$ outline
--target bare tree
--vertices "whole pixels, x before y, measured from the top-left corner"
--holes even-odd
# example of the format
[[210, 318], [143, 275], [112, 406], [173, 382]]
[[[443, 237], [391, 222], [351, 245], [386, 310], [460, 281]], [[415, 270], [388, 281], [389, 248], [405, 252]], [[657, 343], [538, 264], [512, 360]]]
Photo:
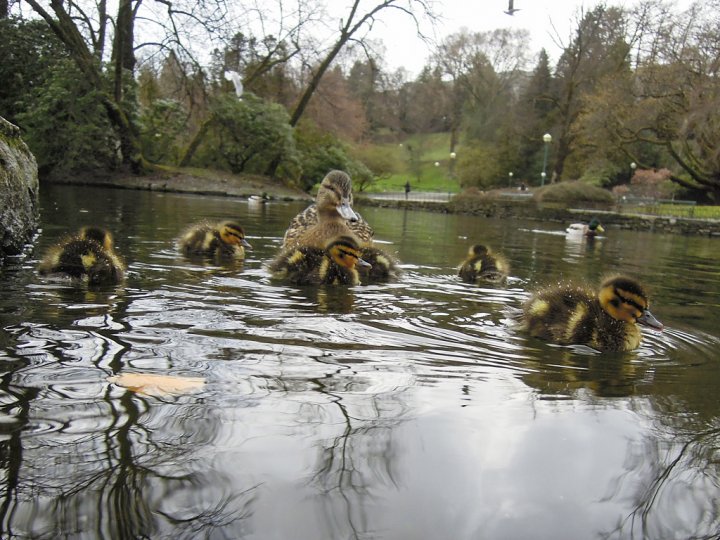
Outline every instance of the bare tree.
[[436, 18], [431, 6], [431, 2], [427, 0], [384, 0], [377, 3], [364, 13], [360, 13], [362, 0], [354, 0], [346, 15], [340, 22], [339, 36], [324, 57], [312, 71], [309, 81], [291, 114], [290, 125], [295, 126], [303, 115], [323, 76], [341, 51], [348, 43], [355, 42], [363, 47], [363, 30], [370, 31], [375, 23], [380, 13], [386, 10], [395, 10], [404, 13], [420, 28], [419, 17], [423, 16], [432, 21]]
[[571, 42], [565, 49], [556, 69], [557, 88], [553, 95], [549, 97], [554, 101], [557, 120], [554, 130], [554, 154], [553, 177], [562, 178], [566, 161], [577, 148], [577, 137], [576, 124], [583, 111], [583, 99], [595, 90], [599, 80], [607, 76], [615, 76], [629, 69], [629, 55], [631, 47], [627, 40], [626, 20], [622, 11], [617, 8], [608, 8], [600, 4], [588, 13], [581, 13]]
[[599, 138], [605, 138], [624, 151], [628, 158], [643, 168], [652, 168], [675, 164], [671, 180], [686, 188], [704, 192], [716, 200], [720, 200], [720, 126], [716, 112], [720, 106], [720, 36], [718, 14], [719, 2], [715, 0], [706, 5], [697, 4], [685, 13], [669, 13], [661, 3], [647, 3], [642, 6], [643, 11], [636, 17], [644, 26], [641, 31], [635, 69], [631, 75], [613, 80], [605, 80], [588, 104], [588, 110], [583, 121], [585, 133], [595, 132]]
[[[444, 78], [450, 81], [450, 91], [452, 95], [449, 126], [451, 131], [450, 152], [453, 152], [458, 141], [458, 135], [465, 112], [471, 110], [485, 117], [502, 114], [499, 101], [507, 96], [518, 72], [526, 67], [529, 37], [527, 31], [513, 31], [505, 29], [501, 29], [490, 32], [472, 33], [464, 30], [450, 36], [443, 41], [433, 56], [433, 62], [440, 70]], [[487, 126], [492, 122], [484, 122]]]
[[[126, 95], [126, 85], [134, 79], [137, 50], [149, 48], [173, 52], [179, 58], [200, 70], [199, 54], [207, 52], [206, 48], [201, 51], [193, 50], [195, 42], [206, 44], [221, 34], [227, 35], [237, 33], [238, 21], [251, 21], [261, 33], [266, 27], [265, 14], [273, 9], [265, 2], [262, 7], [252, 0], [230, 5], [222, 0], [119, 0], [116, 14], [108, 13], [107, 0], [99, 0], [90, 11], [87, 4], [78, 0], [27, 0], [32, 10], [44, 20], [67, 48], [77, 66], [101, 98], [111, 123], [117, 133], [123, 162], [134, 171], [143, 170], [144, 164], [138, 129], [133, 114], [136, 104], [132, 95]], [[278, 57], [279, 48], [271, 50], [254, 65], [248, 77], [252, 79], [280, 62], [288, 60], [297, 50], [299, 41], [297, 35], [302, 24], [309, 19], [307, 7], [313, 0], [299, 0], [290, 14], [286, 13], [283, 0], [277, 0], [279, 19], [296, 21], [287, 31], [288, 39], [279, 41], [294, 44], [287, 56]], [[110, 52], [106, 50], [108, 42], [112, 44]]]

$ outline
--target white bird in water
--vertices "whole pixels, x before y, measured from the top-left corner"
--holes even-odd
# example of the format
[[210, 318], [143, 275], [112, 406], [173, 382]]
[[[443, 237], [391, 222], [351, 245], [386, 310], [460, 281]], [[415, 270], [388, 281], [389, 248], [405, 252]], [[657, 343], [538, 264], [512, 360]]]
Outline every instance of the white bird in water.
[[512, 16], [517, 11], [519, 11], [519, 8], [514, 8], [514, 0], [509, 0], [508, 9], [504, 12], [507, 14]]
[[243, 94], [244, 90], [240, 74], [234, 71], [225, 71], [224, 74], [226, 80], [231, 81], [234, 85], [237, 96], [241, 99]]

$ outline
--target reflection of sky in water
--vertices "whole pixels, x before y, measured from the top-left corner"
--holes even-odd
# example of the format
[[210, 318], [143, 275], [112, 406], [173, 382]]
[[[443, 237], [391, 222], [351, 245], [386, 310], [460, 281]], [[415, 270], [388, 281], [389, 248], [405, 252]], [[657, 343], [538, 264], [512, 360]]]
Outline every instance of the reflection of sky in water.
[[[13, 299], [2, 306], [6, 331], [0, 356], [6, 375], [0, 387], [7, 486], [3, 525], [24, 536], [50, 536], [56, 531], [83, 531], [86, 536], [212, 537], [277, 538], [568, 538], [685, 537], [717, 531], [717, 475], [713, 456], [718, 440], [717, 368], [718, 256], [711, 239], [676, 237], [608, 230], [601, 240], [568, 242], [562, 224], [514, 223], [468, 217], [362, 208], [384, 246], [399, 255], [404, 273], [397, 283], [351, 289], [298, 288], [270, 282], [263, 266], [275, 252], [288, 221], [301, 206], [273, 203], [254, 208], [235, 200], [96, 190], [100, 208], [77, 214], [77, 189], [53, 190], [56, 207], [45, 203], [43, 232], [37, 253], [82, 220], [100, 220], [116, 232], [118, 247], [131, 265], [125, 286], [93, 292], [36, 278], [30, 263], [1, 276]], [[513, 320], [532, 287], [562, 279], [598, 281], [603, 275], [622, 270], [644, 278], [653, 292], [653, 311], [667, 326], [665, 333], [647, 333], [640, 349], [630, 354], [601, 355], [585, 348], [554, 347], [521, 335]], [[239, 216], [255, 248], [241, 266], [217, 267], [177, 257], [171, 243], [189, 215], [216, 218]], [[455, 279], [455, 267], [476, 240], [506, 254], [514, 271], [506, 287], [468, 286]], [[193, 395], [150, 397], [132, 393], [107, 381], [108, 375], [130, 372], [204, 378], [206, 385]]]

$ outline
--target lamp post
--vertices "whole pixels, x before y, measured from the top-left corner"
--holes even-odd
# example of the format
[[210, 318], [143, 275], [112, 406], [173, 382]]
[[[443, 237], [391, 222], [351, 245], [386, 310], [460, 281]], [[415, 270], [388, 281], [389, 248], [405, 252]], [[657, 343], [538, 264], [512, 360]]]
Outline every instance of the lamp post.
[[543, 170], [541, 176], [541, 186], [544, 186], [546, 176], [546, 172], [548, 152], [548, 147], [552, 140], [552, 136], [548, 133], [543, 135], [544, 147], [544, 153]]
[[509, 172], [508, 175], [508, 186], [509, 188], [512, 187], [513, 172]]
[[631, 162], [630, 165], [631, 173], [631, 175], [630, 180], [631, 178], [631, 181], [634, 176], [637, 166], [638, 165], [634, 162]]

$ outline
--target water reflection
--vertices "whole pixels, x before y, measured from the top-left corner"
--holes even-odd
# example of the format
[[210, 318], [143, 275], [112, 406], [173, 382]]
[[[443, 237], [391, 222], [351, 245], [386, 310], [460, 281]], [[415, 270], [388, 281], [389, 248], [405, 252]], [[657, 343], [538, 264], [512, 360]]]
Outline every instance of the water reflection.
[[[122, 286], [89, 290], [38, 278], [32, 260], [0, 273], [5, 295], [0, 303], [0, 467], [4, 473], [0, 507], [0, 536], [34, 537], [429, 538], [640, 538], [711, 537], [719, 531], [717, 457], [720, 372], [715, 368], [720, 287], [715, 275], [719, 256], [712, 240], [609, 230], [593, 242], [569, 244], [559, 225], [517, 224], [470, 217], [362, 208], [384, 246], [404, 263], [397, 283], [352, 288], [290, 287], [271, 282], [264, 267], [279, 247], [285, 227], [302, 205], [272, 203], [254, 206], [227, 199], [125, 191], [49, 188], [43, 196], [43, 230], [35, 253], [87, 222], [111, 229], [130, 269]], [[555, 347], [518, 333], [514, 320], [531, 287], [561, 278], [594, 281], [618, 270], [636, 275], [652, 286], [653, 310], [667, 325], [665, 333], [646, 332], [641, 348], [628, 354], [602, 355], [583, 347]], [[189, 260], [177, 254], [173, 245], [189, 216], [239, 220], [254, 248], [239, 267]], [[508, 257], [513, 272], [505, 286], [467, 285], [456, 277], [456, 266], [474, 241], [483, 241]], [[136, 373], [202, 378], [206, 384], [194, 394], [147, 396], [111, 383], [108, 376]]]

